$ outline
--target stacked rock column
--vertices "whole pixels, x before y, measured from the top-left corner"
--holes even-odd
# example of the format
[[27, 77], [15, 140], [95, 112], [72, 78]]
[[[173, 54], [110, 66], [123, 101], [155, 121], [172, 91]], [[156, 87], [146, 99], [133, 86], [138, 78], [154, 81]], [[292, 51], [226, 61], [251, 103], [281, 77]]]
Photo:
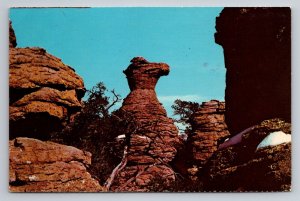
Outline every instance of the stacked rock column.
[[190, 175], [196, 175], [200, 168], [202, 167], [218, 148], [218, 141], [227, 137], [230, 135], [227, 129], [224, 117], [225, 109], [225, 103], [216, 100], [212, 100], [207, 102], [203, 102], [199, 109], [193, 116], [191, 119], [192, 131], [192, 135], [188, 139], [188, 146], [191, 146], [193, 155], [194, 167], [189, 169], [188, 171]]
[[113, 186], [111, 190], [120, 191], [147, 191], [152, 190], [148, 187], [154, 180], [159, 178], [165, 184], [175, 179], [174, 171], [168, 165], [174, 158], [177, 152], [176, 148], [179, 143], [178, 131], [172, 119], [168, 118], [165, 110], [157, 98], [154, 88], [160, 76], [168, 75], [169, 71], [169, 66], [164, 63], [150, 63], [141, 57], [137, 57], [131, 60], [131, 63], [124, 73], [127, 77], [131, 92], [124, 100], [121, 110], [130, 113], [133, 117], [137, 125], [136, 131], [129, 136], [126, 136], [128, 148], [128, 158], [126, 167], [118, 174]]

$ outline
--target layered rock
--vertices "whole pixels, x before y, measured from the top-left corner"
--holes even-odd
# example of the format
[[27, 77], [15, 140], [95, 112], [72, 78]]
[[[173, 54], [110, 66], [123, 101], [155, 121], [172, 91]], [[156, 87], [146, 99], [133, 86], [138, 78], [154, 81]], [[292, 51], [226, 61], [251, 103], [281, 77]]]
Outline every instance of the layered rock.
[[173, 160], [177, 152], [176, 148], [179, 143], [178, 131], [172, 119], [168, 118], [165, 110], [159, 102], [154, 89], [157, 82], [160, 76], [168, 75], [169, 71], [169, 66], [164, 63], [151, 63], [140, 57], [136, 57], [131, 60], [131, 64], [124, 72], [127, 77], [131, 92], [124, 100], [123, 104], [120, 110], [130, 113], [133, 117], [136, 124], [136, 130], [126, 137], [128, 148], [127, 166], [119, 173], [115, 183], [115, 187], [111, 188], [117, 191], [149, 191], [148, 185], [155, 179], [159, 178], [164, 181], [174, 180], [175, 176], [173, 171], [168, 164]]
[[225, 8], [216, 20], [216, 28], [215, 41], [223, 47], [225, 59], [225, 65], [227, 69], [226, 78], [226, 90], [225, 94], [226, 110], [226, 123], [231, 134], [235, 134], [266, 119], [277, 118], [282, 118], [289, 122], [291, 118], [291, 15], [290, 8]]
[[203, 102], [199, 109], [193, 116], [191, 120], [192, 132], [191, 136], [189, 136], [188, 142], [192, 147], [193, 161], [199, 165], [203, 165], [212, 154], [217, 150], [219, 141], [229, 136], [230, 135], [227, 129], [227, 126], [224, 119], [225, 107], [225, 103], [217, 100], [212, 100], [207, 102]]
[[188, 135], [187, 140], [184, 145], [179, 151], [172, 165], [175, 169], [178, 172], [185, 177], [195, 181], [198, 180], [198, 176], [202, 170], [203, 167], [209, 159], [218, 148], [218, 145], [230, 136], [224, 119], [225, 109], [225, 103], [217, 100], [210, 100], [210, 101], [202, 103], [194, 113], [189, 120], [191, 126], [191, 130]]
[[21, 136], [32, 137], [40, 139], [47, 139], [49, 133], [60, 129], [69, 121], [70, 117], [81, 109], [81, 99], [85, 92], [83, 80], [79, 77], [71, 67], [64, 64], [60, 59], [49, 54], [43, 48], [10, 48], [9, 70], [10, 108], [10, 139]]
[[10, 153], [9, 160], [9, 188], [11, 192], [97, 192], [103, 190], [97, 181], [93, 179], [86, 169], [91, 163], [91, 154], [72, 147], [59, 144], [47, 141], [46, 143], [39, 140], [28, 138], [17, 138], [9, 142], [9, 149]]
[[201, 176], [205, 182], [204, 184], [205, 190], [210, 191], [290, 191], [291, 185], [291, 143], [284, 143], [274, 146], [269, 146], [261, 148], [257, 147], [263, 139], [271, 133], [278, 131], [281, 131], [285, 133], [291, 133], [291, 125], [279, 119], [272, 119], [270, 120], [266, 120], [243, 133], [241, 142], [219, 149], [210, 159], [204, 168]]
[[56, 131], [63, 127], [69, 120], [71, 116], [81, 109], [81, 99], [85, 91], [83, 81], [75, 72], [72, 68], [62, 63], [61, 60], [49, 54], [43, 48], [15, 48], [16, 44], [16, 39], [10, 23], [9, 87], [10, 91], [9, 98], [10, 103], [9, 110], [10, 130], [9, 155], [9, 188], [11, 192], [97, 192], [103, 190], [99, 183], [91, 177], [86, 168], [91, 164], [91, 154], [72, 147], [50, 142], [43, 142], [39, 140], [30, 138], [19, 138], [19, 136], [33, 137], [41, 139], [48, 139], [51, 131]]

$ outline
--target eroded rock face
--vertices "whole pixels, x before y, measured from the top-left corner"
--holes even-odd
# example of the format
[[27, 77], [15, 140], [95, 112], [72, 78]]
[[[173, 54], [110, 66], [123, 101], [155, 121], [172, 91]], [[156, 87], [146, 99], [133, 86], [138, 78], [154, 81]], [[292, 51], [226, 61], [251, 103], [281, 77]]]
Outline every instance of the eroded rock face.
[[192, 130], [193, 128], [192, 134], [189, 138], [189, 142], [192, 147], [192, 151], [194, 160], [199, 165], [204, 164], [209, 157], [217, 150], [218, 146], [218, 141], [227, 137], [230, 135], [227, 129], [227, 125], [226, 125], [224, 117], [225, 109], [225, 102], [221, 102], [217, 100], [212, 100], [207, 102], [203, 102], [198, 111], [194, 115], [191, 120]]
[[21, 136], [32, 137], [40, 139], [47, 139], [49, 133], [60, 129], [68, 122], [71, 115], [81, 110], [81, 99], [85, 92], [83, 80], [78, 76], [72, 68], [64, 64], [60, 59], [49, 54], [43, 48], [10, 48], [9, 82], [10, 96], [10, 139]]
[[164, 63], [150, 63], [141, 57], [137, 57], [131, 60], [129, 67], [124, 72], [127, 77], [131, 92], [124, 100], [121, 110], [125, 111], [133, 115], [137, 126], [137, 130], [129, 136], [126, 136], [128, 144], [128, 160], [127, 165], [120, 173], [113, 189], [117, 191], [149, 191], [148, 184], [157, 176], [163, 180], [174, 180], [174, 172], [168, 165], [174, 158], [177, 152], [176, 148], [179, 143], [178, 131], [172, 119], [168, 118], [165, 110], [159, 102], [154, 89], [157, 82], [160, 76], [168, 75], [169, 71], [169, 66]]
[[226, 78], [226, 90], [225, 94], [226, 110], [226, 123], [231, 134], [234, 135], [249, 127], [257, 124], [265, 119], [278, 118], [282, 118], [289, 122], [291, 118], [291, 15], [290, 8], [225, 8], [216, 21], [216, 28], [217, 32], [215, 36], [216, 43], [220, 44], [224, 49], [225, 63], [227, 69]]
[[9, 160], [9, 188], [11, 192], [97, 192], [102, 190], [102, 188], [97, 181], [93, 179], [86, 169], [91, 163], [91, 154], [69, 146], [62, 145], [48, 141], [46, 143], [39, 140], [28, 138], [17, 138], [9, 142], [9, 149], [10, 153]]
[[217, 150], [220, 143], [230, 136], [225, 121], [225, 103], [217, 100], [210, 100], [210, 101], [202, 103], [195, 113], [191, 116], [190, 121], [192, 129], [183, 148], [179, 150], [179, 151], [174, 161], [173, 166], [180, 174], [191, 179], [192, 180], [196, 181], [200, 172], [201, 172], [203, 167], [209, 159]]
[[240, 143], [218, 150], [210, 159], [208, 163], [207, 163], [201, 176], [205, 182], [204, 184], [205, 190], [210, 191], [290, 191], [291, 187], [291, 143], [285, 143], [274, 146], [270, 146], [257, 149], [258, 144], [269, 134], [276, 131], [281, 131], [285, 133], [291, 133], [291, 125], [279, 119], [273, 119], [269, 120], [266, 120], [244, 133]]

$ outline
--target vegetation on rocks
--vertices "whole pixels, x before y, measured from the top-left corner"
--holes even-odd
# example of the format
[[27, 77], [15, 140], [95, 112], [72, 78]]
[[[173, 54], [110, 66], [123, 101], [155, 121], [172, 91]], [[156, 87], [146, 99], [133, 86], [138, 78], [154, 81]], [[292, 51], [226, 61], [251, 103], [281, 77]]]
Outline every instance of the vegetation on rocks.
[[76, 115], [71, 123], [63, 130], [52, 135], [52, 139], [60, 143], [70, 145], [92, 153], [92, 165], [89, 169], [90, 173], [99, 180], [102, 185], [111, 173], [114, 167], [118, 164], [122, 157], [124, 145], [123, 139], [116, 138], [120, 135], [125, 135], [131, 132], [134, 128], [134, 122], [129, 113], [126, 113], [122, 111], [117, 111], [114, 109], [116, 105], [121, 99], [119, 95], [113, 90], [109, 92], [105, 87], [104, 83], [100, 82], [90, 90], [87, 91], [88, 98], [83, 103], [83, 107], [80, 113]]

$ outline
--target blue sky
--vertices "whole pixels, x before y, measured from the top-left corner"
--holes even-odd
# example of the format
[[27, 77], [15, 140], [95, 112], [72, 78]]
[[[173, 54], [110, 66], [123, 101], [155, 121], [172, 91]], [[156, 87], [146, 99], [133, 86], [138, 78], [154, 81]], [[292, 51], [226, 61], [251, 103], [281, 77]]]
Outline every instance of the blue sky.
[[172, 115], [171, 105], [175, 99], [179, 99], [200, 102], [212, 99], [224, 100], [225, 80], [225, 71], [223, 53], [223, 48], [214, 42], [215, 20], [223, 8], [52, 8], [18, 9], [10, 9], [10, 15], [17, 38], [18, 47], [42, 47], [55, 56], [61, 58], [64, 63], [73, 67], [84, 80], [86, 88], [90, 88], [98, 82], [103, 81], [108, 89], [115, 89], [124, 99], [129, 92], [126, 76], [121, 72], [129, 65], [131, 59], [136, 56], [142, 56], [151, 62], [164, 62], [170, 65], [170, 74], [160, 79], [157, 85], [156, 90], [159, 99], [165, 107], [169, 115]]

